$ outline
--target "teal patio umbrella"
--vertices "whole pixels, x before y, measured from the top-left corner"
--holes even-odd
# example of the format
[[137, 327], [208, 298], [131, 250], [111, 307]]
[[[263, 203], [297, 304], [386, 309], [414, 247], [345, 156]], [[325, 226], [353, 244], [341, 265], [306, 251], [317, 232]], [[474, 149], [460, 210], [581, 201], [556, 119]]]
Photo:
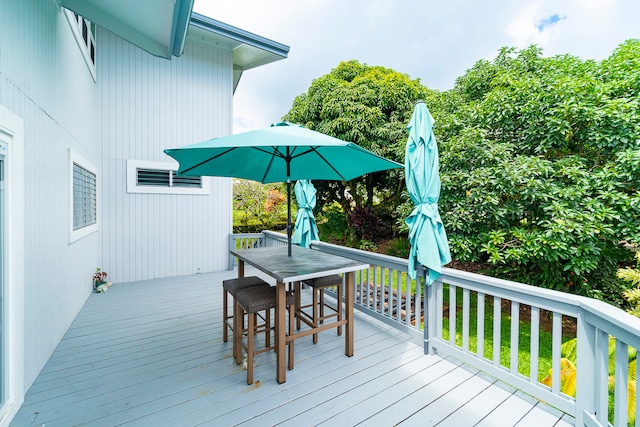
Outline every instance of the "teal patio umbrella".
[[298, 180], [294, 187], [294, 191], [298, 208], [292, 239], [292, 243], [304, 247], [309, 248], [311, 240], [319, 240], [319, 234], [315, 219], [313, 214], [313, 210], [316, 205], [316, 195], [317, 191], [310, 180]]
[[402, 167], [399, 163], [384, 158], [353, 143], [345, 141], [293, 124], [282, 122], [267, 128], [218, 138], [164, 151], [179, 162], [178, 175], [234, 177], [252, 180], [264, 183], [287, 182], [288, 216], [287, 231], [289, 251], [291, 255], [291, 232], [290, 191], [291, 181], [303, 179], [348, 181], [368, 173]]
[[405, 158], [405, 177], [408, 194], [416, 206], [406, 221], [409, 228], [409, 238], [411, 245], [408, 267], [410, 277], [415, 279], [417, 265], [421, 264], [429, 269], [426, 279], [427, 285], [431, 285], [441, 274], [441, 267], [451, 261], [451, 257], [446, 234], [438, 209], [438, 203], [441, 185], [439, 173], [438, 149], [435, 136], [432, 129], [434, 121], [424, 101], [419, 101], [416, 105], [408, 126], [409, 134], [406, 147]]

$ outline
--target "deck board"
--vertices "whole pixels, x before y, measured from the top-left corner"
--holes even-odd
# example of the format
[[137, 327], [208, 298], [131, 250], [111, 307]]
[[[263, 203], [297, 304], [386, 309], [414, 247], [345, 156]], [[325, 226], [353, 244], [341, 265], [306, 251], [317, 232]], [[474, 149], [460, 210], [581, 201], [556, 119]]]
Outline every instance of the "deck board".
[[[12, 426], [62, 426], [79, 425], [102, 426], [219, 426], [223, 425], [266, 426], [345, 425], [460, 426], [465, 425], [502, 426], [511, 425], [534, 426], [573, 425], [571, 418], [547, 408], [457, 360], [424, 354], [422, 344], [414, 341], [407, 335], [360, 312], [355, 315], [355, 353], [353, 357], [344, 356], [344, 339], [331, 330], [321, 333], [318, 345], [313, 345], [311, 335], [295, 341], [295, 369], [287, 373], [287, 382], [280, 385], [275, 380], [275, 354], [271, 352], [257, 355], [253, 386], [246, 385], [246, 371], [232, 360], [232, 342], [222, 342], [222, 300], [221, 281], [236, 273], [225, 272], [113, 285], [106, 294], [92, 294], [27, 394]], [[263, 275], [247, 268], [247, 274]]]

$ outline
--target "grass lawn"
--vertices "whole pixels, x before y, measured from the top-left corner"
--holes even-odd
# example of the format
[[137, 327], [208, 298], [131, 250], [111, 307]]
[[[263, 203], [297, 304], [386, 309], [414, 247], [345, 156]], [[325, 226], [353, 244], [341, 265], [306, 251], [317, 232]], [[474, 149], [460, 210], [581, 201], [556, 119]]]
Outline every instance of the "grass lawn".
[[[531, 321], [529, 307], [521, 304], [519, 324], [518, 353], [518, 372], [526, 377], [530, 376], [530, 355]], [[550, 326], [550, 313], [541, 313], [539, 333], [538, 381], [542, 380], [548, 373], [552, 366], [552, 334]], [[510, 301], [503, 300], [500, 328], [500, 365], [510, 369], [510, 358], [511, 322]], [[486, 296], [485, 301], [484, 332], [484, 357], [490, 360], [494, 358], [493, 337], [493, 310], [494, 298]], [[476, 292], [471, 292], [469, 324], [469, 350], [477, 353], [477, 296]], [[462, 346], [462, 289], [457, 289], [456, 332], [456, 344]], [[449, 289], [445, 284], [444, 299], [443, 329], [442, 334], [444, 340], [449, 340]], [[563, 328], [562, 343], [576, 337], [571, 331], [567, 331]]]
[[[538, 360], [538, 380], [542, 380], [548, 373], [552, 366], [552, 338], [550, 313], [543, 312], [540, 317]], [[530, 307], [521, 304], [518, 346], [518, 373], [528, 377], [530, 368], [530, 350], [531, 328]], [[503, 367], [510, 368], [510, 357], [511, 322], [510, 301], [503, 300], [501, 320], [500, 349], [500, 362]], [[493, 307], [494, 301], [493, 297], [485, 296], [484, 334], [484, 357], [493, 361]], [[469, 351], [477, 353], [477, 293], [471, 292], [470, 302], [469, 329]], [[390, 282], [393, 289], [397, 290], [398, 272], [393, 269], [390, 275], [389, 270], [378, 267], [369, 269], [368, 283], [374, 284], [374, 270], [377, 278], [376, 282], [385, 286]], [[456, 299], [457, 303], [456, 326], [456, 344], [462, 346], [462, 289], [458, 287]], [[449, 285], [444, 285], [443, 300], [445, 308], [443, 312], [443, 328], [442, 335], [444, 340], [449, 340]], [[411, 280], [403, 273], [400, 279], [400, 291], [404, 294], [408, 285], [411, 293], [415, 295], [416, 284], [415, 280]], [[563, 328], [563, 343], [575, 337], [575, 332]], [[356, 282], [361, 283], [360, 271], [357, 273]]]

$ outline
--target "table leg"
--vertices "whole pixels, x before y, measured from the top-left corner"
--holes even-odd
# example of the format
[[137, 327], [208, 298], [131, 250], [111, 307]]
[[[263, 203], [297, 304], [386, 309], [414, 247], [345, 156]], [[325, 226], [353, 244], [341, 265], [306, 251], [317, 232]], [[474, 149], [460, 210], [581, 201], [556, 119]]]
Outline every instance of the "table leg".
[[345, 336], [345, 354], [350, 357], [354, 355], [354, 304], [355, 282], [355, 272], [347, 272], [345, 282], [346, 287], [345, 296], [345, 313], [346, 323], [345, 327], [346, 331]]
[[276, 337], [276, 341], [277, 381], [280, 385], [286, 381], [286, 335], [285, 331], [286, 293], [285, 284], [278, 281], [276, 285]]
[[[239, 335], [241, 343], [242, 337], [242, 332], [244, 328], [244, 313], [241, 317], [238, 312], [238, 308], [234, 297], [233, 300], [233, 323], [234, 327], [233, 329], [234, 333], [233, 346], [233, 355], [236, 360], [237, 365], [241, 363], [242, 349], [238, 342], [235, 338]], [[244, 277], [244, 261], [240, 260], [238, 262], [238, 277], [240, 278]]]
[[238, 260], [238, 277], [244, 277], [244, 261], [240, 260]]

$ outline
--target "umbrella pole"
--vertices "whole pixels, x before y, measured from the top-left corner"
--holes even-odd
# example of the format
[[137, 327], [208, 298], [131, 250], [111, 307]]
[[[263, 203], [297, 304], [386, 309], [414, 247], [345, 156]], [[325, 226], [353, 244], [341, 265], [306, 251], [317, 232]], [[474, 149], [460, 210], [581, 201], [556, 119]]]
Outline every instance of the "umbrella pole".
[[288, 251], [288, 256], [291, 257], [291, 239], [292, 241], [291, 231], [291, 182], [289, 177], [287, 177], [287, 184], [286, 182], [287, 190], [287, 229]]

